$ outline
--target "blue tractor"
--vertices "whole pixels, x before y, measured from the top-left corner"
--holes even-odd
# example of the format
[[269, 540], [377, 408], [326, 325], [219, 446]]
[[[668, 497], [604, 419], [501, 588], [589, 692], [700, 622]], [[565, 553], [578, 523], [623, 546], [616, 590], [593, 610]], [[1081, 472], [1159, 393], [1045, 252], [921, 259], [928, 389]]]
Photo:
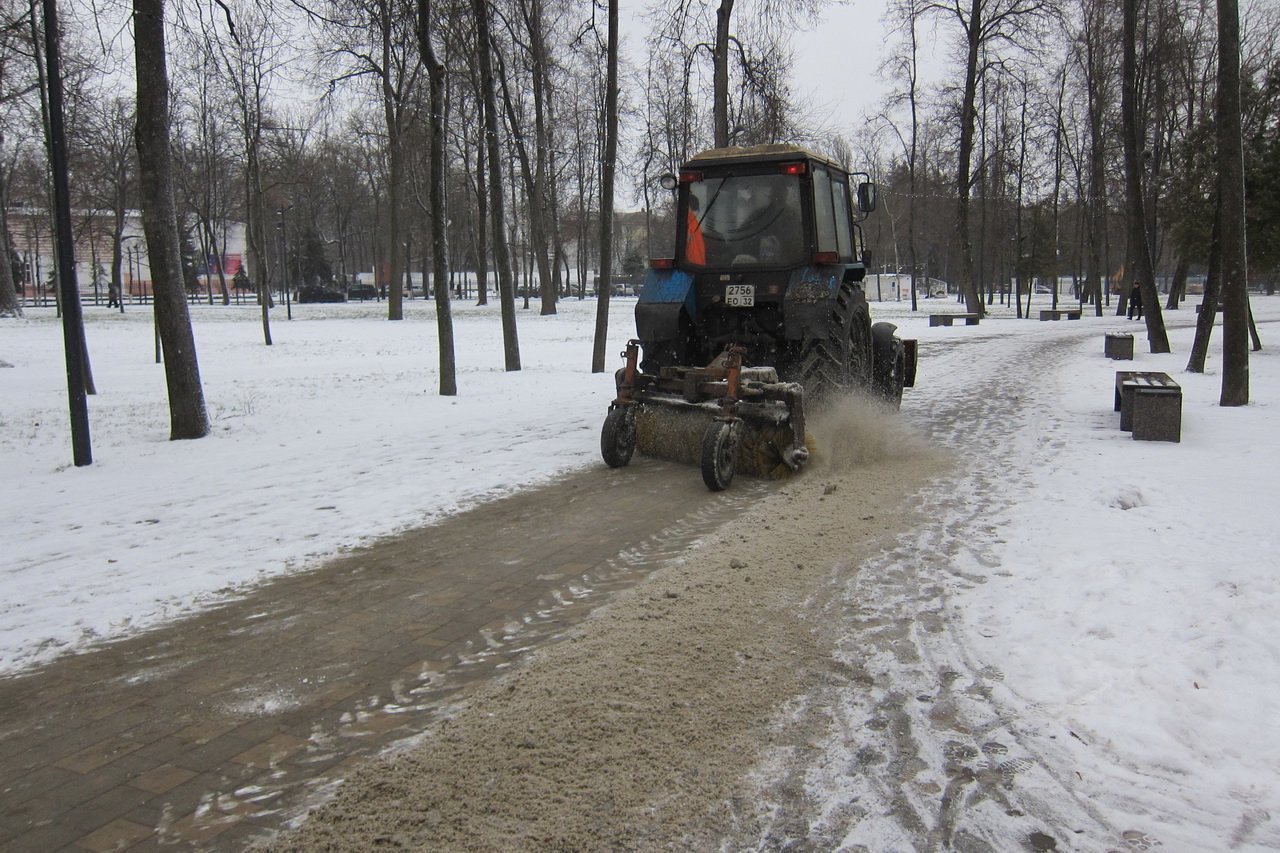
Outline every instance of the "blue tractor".
[[803, 423], [805, 400], [818, 405], [838, 395], [867, 390], [896, 409], [904, 388], [914, 384], [916, 342], [899, 340], [891, 323], [872, 324], [863, 286], [868, 261], [859, 222], [875, 209], [875, 185], [831, 160], [793, 145], [764, 146], [714, 149], [696, 155], [663, 183], [675, 192], [677, 229], [674, 258], [652, 260], [636, 305], [637, 336], [624, 354], [625, 366], [617, 372], [617, 394], [602, 430], [602, 456], [612, 468], [627, 464], [637, 446], [645, 454], [698, 463], [709, 489], [727, 489], [736, 471], [769, 477], [796, 470], [809, 458]]

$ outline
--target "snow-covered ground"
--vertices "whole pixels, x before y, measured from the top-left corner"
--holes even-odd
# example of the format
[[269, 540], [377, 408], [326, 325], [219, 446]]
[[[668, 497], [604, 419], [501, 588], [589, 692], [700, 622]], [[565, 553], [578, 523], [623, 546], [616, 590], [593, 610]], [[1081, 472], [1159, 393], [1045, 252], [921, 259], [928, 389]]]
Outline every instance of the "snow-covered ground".
[[[612, 392], [612, 370], [632, 329], [632, 300], [619, 299], [611, 315], [608, 373], [589, 373], [595, 303], [565, 300], [556, 316], [518, 313], [523, 371], [505, 372], [497, 306], [455, 305], [459, 395], [438, 396], [434, 312], [429, 302], [409, 302], [404, 322], [386, 322], [381, 303], [293, 307], [293, 321], [273, 310], [273, 347], [265, 347], [255, 307], [192, 306], [196, 343], [213, 432], [206, 440], [170, 442], [163, 370], [155, 364], [150, 314], [142, 307], [86, 308], [87, 338], [98, 394], [88, 399], [94, 464], [72, 467], [60, 325], [50, 309], [28, 309], [26, 319], [0, 321], [0, 509], [7, 523], [1, 559], [0, 672], [12, 673], [236, 595], [267, 576], [306, 569], [330, 554], [599, 460], [599, 428]], [[1271, 626], [1280, 607], [1280, 554], [1276, 518], [1280, 463], [1272, 446], [1280, 424], [1280, 368], [1274, 347], [1280, 328], [1280, 300], [1253, 298], [1265, 349], [1251, 356], [1252, 405], [1220, 409], [1220, 339], [1215, 337], [1206, 374], [1184, 374], [1195, 315], [1190, 306], [1169, 315], [1173, 355], [1148, 355], [1140, 324], [1111, 316], [1056, 323], [1013, 320], [1002, 307], [979, 327], [929, 328], [926, 313], [960, 309], [948, 300], [931, 300], [913, 317], [906, 302], [875, 304], [875, 319], [891, 319], [930, 353], [904, 406], [908, 421], [927, 422], [931, 404], [958, 394], [975, 370], [995, 371], [1032, 336], [1063, 341], [1037, 370], [1044, 382], [1009, 393], [1044, 395], [1043, 417], [1017, 424], [992, 423], [989, 444], [960, 448], [984, 462], [981, 560], [958, 569], [985, 579], [951, 598], [952, 613], [971, 652], [1003, 673], [1003, 689], [1042, 718], [1066, 723], [1079, 741], [1106, 746], [1073, 753], [1080, 774], [1122, 793], [1138, 808], [1158, 808], [1185, 816], [1184, 841], [1196, 841], [1195, 827], [1231, 825], [1243, 846], [1277, 836], [1263, 827], [1280, 808], [1274, 789], [1280, 772], [1280, 645]], [[1102, 357], [1103, 332], [1135, 331], [1138, 354], [1130, 369], [1168, 371], [1184, 388], [1182, 443], [1138, 443], [1120, 431], [1111, 405], [1114, 370], [1131, 367]], [[944, 344], [982, 338], [962, 349]]]

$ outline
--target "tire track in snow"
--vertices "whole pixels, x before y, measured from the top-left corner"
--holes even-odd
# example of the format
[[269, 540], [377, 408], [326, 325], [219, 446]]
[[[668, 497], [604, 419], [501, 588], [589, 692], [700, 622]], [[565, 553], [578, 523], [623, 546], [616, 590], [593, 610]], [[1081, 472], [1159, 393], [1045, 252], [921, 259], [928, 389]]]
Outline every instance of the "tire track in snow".
[[998, 346], [1004, 360], [996, 365], [982, 347], [996, 336], [954, 338], [922, 345], [921, 366], [928, 370], [905, 415], [933, 445], [947, 448], [958, 460], [958, 469], [918, 495], [933, 523], [903, 535], [896, 547], [864, 566], [850, 566], [842, 594], [819, 604], [822, 621], [839, 633], [829, 671], [820, 674], [819, 685], [778, 727], [791, 731], [790, 746], [775, 750], [756, 775], [769, 813], [748, 844], [763, 849], [921, 850], [1116, 849], [1130, 847], [1129, 835], [1108, 826], [1101, 814], [1073, 790], [1072, 772], [1060, 756], [1043, 752], [1044, 736], [1017, 712], [999, 670], [983, 665], [967, 648], [953, 597], [981, 582], [1000, 562], [1001, 534], [994, 521], [1011, 509], [1035, 462], [1040, 427], [1062, 415], [1044, 404], [1064, 378], [1045, 368], [1096, 330], [1069, 327], [1051, 338], [1038, 335]]

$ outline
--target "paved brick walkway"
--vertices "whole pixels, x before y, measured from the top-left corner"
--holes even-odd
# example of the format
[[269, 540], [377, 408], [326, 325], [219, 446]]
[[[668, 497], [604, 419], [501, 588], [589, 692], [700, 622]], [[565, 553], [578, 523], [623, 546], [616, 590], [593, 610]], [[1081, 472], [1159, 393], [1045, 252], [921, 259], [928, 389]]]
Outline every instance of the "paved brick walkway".
[[62, 660], [31, 674], [0, 682], [0, 847], [13, 850], [238, 849], [301, 812], [317, 788], [342, 777], [353, 763], [425, 730], [469, 682], [492, 675], [538, 643], [549, 642], [607, 597], [733, 514], [764, 487], [742, 480], [727, 493], [709, 494], [696, 470], [640, 459], [623, 471], [589, 470], [335, 559], [318, 570], [268, 583], [242, 600], [145, 635]]

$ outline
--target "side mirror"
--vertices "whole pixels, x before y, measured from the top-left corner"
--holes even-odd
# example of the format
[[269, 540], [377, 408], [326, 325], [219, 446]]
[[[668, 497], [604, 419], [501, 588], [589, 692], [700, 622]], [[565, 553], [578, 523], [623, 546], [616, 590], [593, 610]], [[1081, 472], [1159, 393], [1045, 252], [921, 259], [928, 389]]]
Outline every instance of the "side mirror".
[[857, 202], [859, 210], [865, 213], [869, 213], [875, 210], [877, 197], [877, 188], [875, 184], [870, 182], [863, 182], [858, 185], [857, 190]]
[[667, 173], [660, 176], [659, 181], [660, 186], [664, 189], [671, 191], [675, 190], [678, 185], [678, 178], [673, 174]]

